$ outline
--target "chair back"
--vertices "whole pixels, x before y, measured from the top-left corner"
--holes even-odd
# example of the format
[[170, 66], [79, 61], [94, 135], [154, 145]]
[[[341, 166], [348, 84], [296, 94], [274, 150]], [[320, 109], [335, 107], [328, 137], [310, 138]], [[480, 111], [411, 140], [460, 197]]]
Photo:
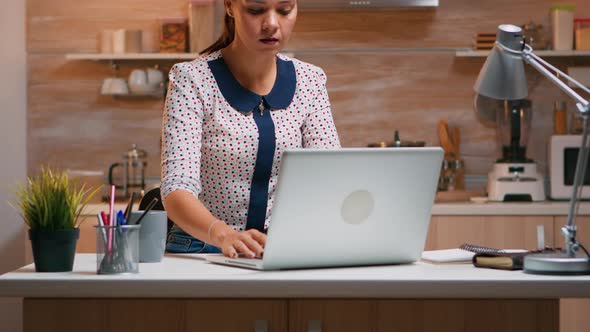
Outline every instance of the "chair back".
[[[139, 205], [139, 209], [141, 210], [145, 210], [149, 204], [153, 199], [154, 198], [158, 198], [158, 203], [151, 209], [154, 210], [158, 210], [165, 211], [162, 201], [160, 190], [159, 186], [158, 188], [154, 188], [148, 191], [142, 198]], [[168, 219], [167, 232], [169, 232], [174, 223], [169, 217]]]

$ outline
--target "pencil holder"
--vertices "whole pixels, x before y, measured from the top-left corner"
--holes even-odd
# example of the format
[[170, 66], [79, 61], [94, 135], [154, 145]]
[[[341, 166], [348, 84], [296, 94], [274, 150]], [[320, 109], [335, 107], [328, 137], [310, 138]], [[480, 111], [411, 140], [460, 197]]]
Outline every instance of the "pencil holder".
[[124, 225], [122, 226], [95, 226], [96, 230], [97, 256], [97, 274], [130, 274], [139, 272], [139, 232], [142, 225]]
[[151, 210], [144, 214], [144, 211], [131, 211], [129, 219], [129, 224], [135, 224], [143, 214], [140, 225], [141, 229], [139, 233], [139, 258], [141, 263], [152, 262], [160, 262], [164, 256], [166, 244], [167, 230], [167, 215], [166, 211], [157, 211]]

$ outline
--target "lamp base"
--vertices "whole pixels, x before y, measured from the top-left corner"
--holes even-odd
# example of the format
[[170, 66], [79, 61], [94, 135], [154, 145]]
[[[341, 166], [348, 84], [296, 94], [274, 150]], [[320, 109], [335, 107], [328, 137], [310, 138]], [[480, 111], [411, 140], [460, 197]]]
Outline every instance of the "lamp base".
[[568, 256], [566, 252], [557, 252], [553, 253], [547, 253], [531, 254], [524, 257], [523, 272], [533, 274], [556, 275], [585, 275], [590, 274], [590, 258], [584, 253], [578, 253], [573, 257]]

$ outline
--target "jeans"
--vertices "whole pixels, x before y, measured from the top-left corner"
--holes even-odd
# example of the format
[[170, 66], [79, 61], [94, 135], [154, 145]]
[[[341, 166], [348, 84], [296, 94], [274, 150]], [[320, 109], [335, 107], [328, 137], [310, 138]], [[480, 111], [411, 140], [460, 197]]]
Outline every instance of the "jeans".
[[196, 239], [189, 235], [178, 227], [173, 227], [168, 234], [166, 245], [166, 252], [173, 253], [221, 253], [222, 251], [217, 247], [206, 243], [200, 240]]

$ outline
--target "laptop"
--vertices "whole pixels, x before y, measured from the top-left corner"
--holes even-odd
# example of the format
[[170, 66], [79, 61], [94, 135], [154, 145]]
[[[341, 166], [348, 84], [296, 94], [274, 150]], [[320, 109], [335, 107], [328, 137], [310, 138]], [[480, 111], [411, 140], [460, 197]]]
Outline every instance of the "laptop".
[[230, 258], [217, 253], [206, 257], [209, 262], [261, 270], [270, 270], [412, 263], [419, 259], [424, 248], [437, 186], [444, 151], [438, 147], [416, 148], [347, 148], [331, 150], [305, 149], [286, 150], [283, 154], [277, 187], [276, 200], [272, 211], [263, 258]]

